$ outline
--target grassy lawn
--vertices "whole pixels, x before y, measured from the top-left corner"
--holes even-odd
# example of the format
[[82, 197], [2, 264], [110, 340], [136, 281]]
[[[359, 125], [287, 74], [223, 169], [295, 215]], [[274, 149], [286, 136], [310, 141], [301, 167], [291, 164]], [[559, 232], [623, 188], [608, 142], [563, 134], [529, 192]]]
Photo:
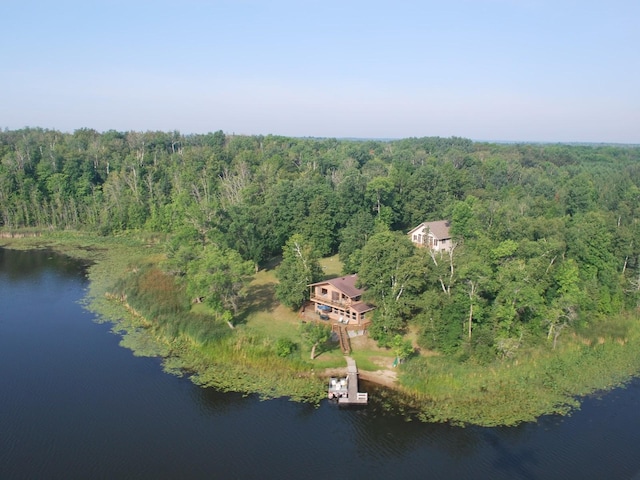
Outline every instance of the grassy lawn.
[[338, 255], [333, 256], [324, 258], [319, 261], [319, 262], [325, 275], [325, 279], [336, 277], [342, 275], [342, 268], [343, 266], [338, 257]]
[[300, 320], [297, 313], [279, 303], [275, 297], [275, 287], [277, 283], [274, 268], [260, 270], [249, 285], [246, 297], [247, 307], [238, 320], [239, 325], [248, 330], [272, 339], [287, 338], [294, 340], [300, 338], [297, 332]]
[[[315, 369], [336, 368], [347, 366], [344, 357], [337, 342], [330, 342], [322, 349], [317, 350], [317, 356], [312, 362], [310, 358], [310, 347], [306, 345], [300, 333], [300, 325], [303, 320], [298, 313], [279, 303], [275, 296], [275, 287], [277, 283], [275, 272], [278, 263], [277, 258], [266, 267], [256, 273], [247, 289], [244, 309], [235, 320], [237, 330], [251, 336], [261, 338], [266, 342], [273, 344], [280, 339], [288, 339], [298, 345], [298, 349], [294, 356]], [[336, 255], [331, 257], [324, 258], [320, 262], [327, 278], [338, 276], [343, 266]], [[193, 312], [205, 314], [211, 313], [204, 304], [195, 304], [191, 307]]]

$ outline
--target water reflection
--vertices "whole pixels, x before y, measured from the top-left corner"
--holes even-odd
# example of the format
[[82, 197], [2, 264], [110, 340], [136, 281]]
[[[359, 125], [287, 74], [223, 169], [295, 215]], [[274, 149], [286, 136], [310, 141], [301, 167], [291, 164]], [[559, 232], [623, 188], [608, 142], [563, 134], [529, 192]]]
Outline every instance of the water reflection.
[[[531, 448], [526, 448], [519, 449], [513, 446], [511, 442], [505, 440], [500, 434], [501, 432], [497, 429], [492, 430], [488, 429], [483, 432], [483, 444], [488, 446], [492, 450], [491, 455], [494, 459], [491, 465], [496, 469], [513, 478], [534, 479], [536, 477], [532, 470], [539, 465], [536, 452]], [[517, 427], [512, 430], [524, 430], [526, 427], [521, 428]]]
[[0, 275], [6, 275], [12, 280], [26, 280], [36, 278], [41, 275], [42, 269], [48, 269], [55, 272], [59, 277], [76, 279], [84, 276], [87, 264], [56, 253], [48, 249], [23, 251], [8, 250], [0, 247]]
[[190, 392], [194, 401], [204, 413], [215, 415], [223, 415], [232, 411], [237, 411], [247, 407], [253, 400], [253, 396], [249, 397], [237, 392], [222, 392], [210, 387], [202, 387], [194, 385]]

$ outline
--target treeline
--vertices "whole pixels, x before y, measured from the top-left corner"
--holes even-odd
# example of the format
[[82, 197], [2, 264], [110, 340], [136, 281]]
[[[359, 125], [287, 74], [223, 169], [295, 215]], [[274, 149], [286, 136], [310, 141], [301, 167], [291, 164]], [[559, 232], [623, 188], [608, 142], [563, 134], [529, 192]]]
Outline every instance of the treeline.
[[[168, 234], [166, 270], [177, 276], [192, 278], [190, 296], [209, 299], [228, 321], [241, 307], [241, 287], [248, 274], [281, 252], [293, 236], [304, 241], [317, 257], [339, 253], [346, 273], [357, 272], [377, 307], [372, 332], [383, 345], [414, 326], [421, 346], [463, 358], [484, 359], [514, 356], [522, 346], [541, 344], [555, 346], [562, 332], [572, 331], [587, 339], [608, 336], [624, 339], [624, 327], [612, 319], [638, 308], [640, 299], [640, 223], [640, 148], [619, 146], [503, 145], [473, 142], [463, 138], [414, 138], [395, 141], [352, 141], [261, 136], [229, 136], [220, 131], [204, 135], [183, 135], [178, 132], [99, 132], [83, 129], [70, 134], [40, 128], [0, 132], [0, 225], [5, 229], [85, 229], [107, 235], [134, 229]], [[450, 255], [433, 255], [413, 247], [403, 233], [424, 221], [450, 219], [456, 247]], [[208, 277], [214, 272], [219, 281], [213, 289]]]

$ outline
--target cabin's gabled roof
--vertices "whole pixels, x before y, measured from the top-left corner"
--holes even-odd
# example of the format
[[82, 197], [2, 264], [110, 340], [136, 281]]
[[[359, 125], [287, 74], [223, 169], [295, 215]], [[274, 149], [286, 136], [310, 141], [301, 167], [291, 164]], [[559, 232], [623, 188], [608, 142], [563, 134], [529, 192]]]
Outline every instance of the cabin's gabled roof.
[[408, 232], [409, 235], [419, 231], [419, 232], [426, 231], [430, 232], [434, 237], [440, 240], [445, 239], [452, 238], [449, 231], [450, 223], [448, 220], [439, 220], [441, 221], [424, 222], [419, 225]]
[[338, 290], [350, 298], [355, 298], [361, 296], [365, 291], [356, 287], [357, 279], [358, 279], [357, 274], [350, 275], [329, 279], [321, 282], [317, 282], [310, 285], [310, 286], [314, 286], [327, 284], [331, 285]]

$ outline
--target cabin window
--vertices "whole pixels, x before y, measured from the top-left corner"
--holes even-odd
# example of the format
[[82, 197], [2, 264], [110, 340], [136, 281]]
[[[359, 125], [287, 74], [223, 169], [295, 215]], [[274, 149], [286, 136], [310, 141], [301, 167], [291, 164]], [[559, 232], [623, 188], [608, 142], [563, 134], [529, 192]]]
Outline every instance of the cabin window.
[[321, 292], [320, 292], [322, 296], [327, 296], [328, 290], [325, 288], [321, 288]]
[[332, 291], [332, 300], [334, 301], [338, 301], [339, 299], [339, 293], [334, 291], [333, 293]]

